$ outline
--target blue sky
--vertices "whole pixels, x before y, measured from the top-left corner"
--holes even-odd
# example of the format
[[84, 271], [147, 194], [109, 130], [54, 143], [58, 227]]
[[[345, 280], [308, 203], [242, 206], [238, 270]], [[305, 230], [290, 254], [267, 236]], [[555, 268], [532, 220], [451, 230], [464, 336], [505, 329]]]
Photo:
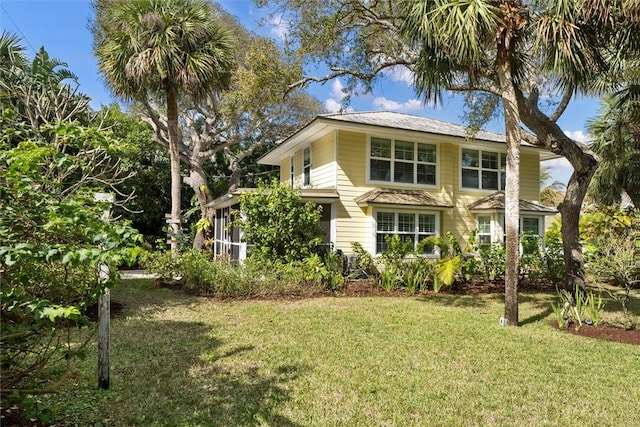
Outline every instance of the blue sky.
[[[92, 107], [97, 108], [114, 100], [98, 74], [96, 60], [92, 53], [92, 36], [88, 26], [92, 15], [90, 0], [0, 0], [0, 29], [16, 33], [22, 38], [30, 58], [43, 45], [51, 57], [66, 62], [69, 69], [78, 76], [81, 91], [92, 98]], [[425, 106], [415, 95], [411, 86], [411, 75], [401, 69], [388, 74], [374, 89], [372, 93], [352, 97], [351, 108], [357, 111], [388, 110], [424, 116], [461, 124], [462, 100], [458, 94], [447, 97], [440, 106]], [[287, 31], [286, 22], [275, 18], [264, 25], [259, 24], [260, 19], [266, 17], [265, 11], [259, 9], [249, 0], [227, 0], [219, 1], [227, 11], [234, 15], [248, 28], [260, 34], [276, 38], [280, 37]], [[588, 120], [596, 115], [599, 107], [597, 100], [578, 98], [573, 101], [559, 122], [562, 129], [571, 136], [585, 142], [587, 137], [585, 128]], [[314, 84], [307, 90], [313, 95], [331, 112], [340, 107], [342, 83], [338, 80], [323, 84]], [[571, 173], [571, 168], [563, 158], [549, 162], [554, 178], [566, 183]], [[486, 128], [499, 132], [505, 131], [502, 122], [498, 120]]]

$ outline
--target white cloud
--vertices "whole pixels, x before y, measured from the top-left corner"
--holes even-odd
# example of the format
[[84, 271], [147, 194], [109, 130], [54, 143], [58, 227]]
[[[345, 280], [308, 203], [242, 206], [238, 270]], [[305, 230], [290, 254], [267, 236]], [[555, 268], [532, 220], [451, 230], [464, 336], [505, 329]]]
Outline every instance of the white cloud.
[[330, 97], [336, 100], [340, 101], [344, 99], [346, 95], [347, 94], [343, 91], [344, 87], [340, 80], [335, 78], [332, 82], [331, 87]]
[[571, 175], [573, 172], [573, 168], [567, 159], [563, 157], [554, 159], [543, 162], [543, 165], [549, 167], [551, 170], [552, 181], [559, 181], [567, 184]]
[[325, 101], [324, 106], [325, 110], [330, 113], [335, 113], [339, 112], [342, 107], [341, 103], [335, 100], [335, 99], [330, 98]]
[[589, 134], [585, 134], [584, 132], [580, 130], [574, 131], [566, 131], [565, 129], [564, 134], [566, 135], [572, 139], [584, 143], [590, 143], [590, 136]]
[[384, 97], [376, 97], [373, 101], [373, 106], [379, 109], [391, 111], [408, 112], [418, 110], [424, 107], [422, 102], [416, 99], [411, 99], [403, 103], [401, 103], [391, 100], [389, 100]]
[[343, 108], [345, 107], [342, 103], [347, 94], [343, 91], [344, 87], [342, 83], [339, 79], [334, 79], [331, 84], [331, 90], [329, 94], [329, 97], [325, 100], [324, 105], [325, 111], [329, 113], [337, 113], [343, 111], [349, 112], [354, 111], [352, 107]]
[[272, 27], [270, 32], [281, 40], [285, 39], [289, 31], [289, 23], [283, 19], [282, 15], [274, 15], [270, 18], [269, 23]]
[[398, 65], [386, 70], [385, 70], [384, 74], [388, 77], [393, 81], [398, 82], [403, 82], [409, 85], [413, 84], [414, 80], [414, 73], [404, 66]]

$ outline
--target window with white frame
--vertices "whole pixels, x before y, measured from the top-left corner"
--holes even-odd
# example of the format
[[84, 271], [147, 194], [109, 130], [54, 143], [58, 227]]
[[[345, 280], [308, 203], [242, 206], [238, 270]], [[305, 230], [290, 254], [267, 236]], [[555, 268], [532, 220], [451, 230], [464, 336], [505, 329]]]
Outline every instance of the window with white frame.
[[[419, 242], [428, 237], [438, 235], [438, 215], [433, 213], [407, 212], [377, 211], [375, 216], [376, 222], [376, 254], [382, 253], [388, 246], [385, 236], [398, 235], [403, 242], [411, 241], [415, 249]], [[425, 247], [424, 255], [436, 255], [435, 249], [433, 246]]]
[[294, 166], [295, 166], [294, 160], [294, 156], [290, 156], [290, 186], [292, 187], [294, 186], [295, 172]]
[[[521, 216], [519, 220], [519, 233], [521, 237], [524, 234], [532, 234], [538, 236], [542, 239], [544, 234], [541, 226], [543, 222], [543, 217], [537, 216]], [[504, 215], [500, 215], [499, 220], [501, 221], [503, 230], [502, 243], [506, 242], [506, 230], [505, 219]]]
[[492, 241], [491, 216], [478, 216], [477, 221], [478, 221], [477, 234], [476, 236], [478, 244], [481, 246], [487, 246], [491, 245]]
[[504, 190], [506, 183], [506, 155], [502, 153], [480, 150], [462, 149], [461, 156], [461, 187], [466, 188], [489, 190]]
[[311, 184], [310, 174], [311, 168], [311, 151], [309, 146], [303, 150], [303, 186], [308, 188]]
[[395, 140], [375, 137], [371, 137], [369, 155], [369, 180], [377, 181], [412, 184], [417, 184], [436, 185], [437, 149], [435, 145], [401, 140]]

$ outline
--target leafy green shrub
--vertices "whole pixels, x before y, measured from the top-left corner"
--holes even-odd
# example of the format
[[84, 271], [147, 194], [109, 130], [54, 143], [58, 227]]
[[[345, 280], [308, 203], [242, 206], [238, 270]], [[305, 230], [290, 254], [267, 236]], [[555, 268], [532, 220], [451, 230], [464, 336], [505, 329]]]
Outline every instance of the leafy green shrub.
[[321, 216], [319, 208], [311, 203], [303, 203], [299, 190], [294, 189], [275, 180], [269, 186], [261, 182], [256, 191], [244, 193], [240, 197], [240, 207], [242, 214], [237, 216], [233, 225], [243, 230], [245, 241], [251, 243], [249, 256], [266, 260], [299, 261], [311, 255], [322, 242], [323, 231], [319, 225]]
[[355, 257], [350, 266], [349, 277], [356, 278], [373, 278], [379, 276], [380, 273], [377, 268], [371, 254], [364, 249], [360, 243], [355, 241], [351, 243], [352, 252], [354, 253]]
[[[115, 267], [130, 257], [141, 236], [125, 222], [105, 220], [104, 213], [110, 206], [97, 200], [94, 193], [114, 189], [107, 184], [125, 180], [117, 175], [118, 165], [110, 156], [118, 151], [119, 143], [98, 130], [73, 123], [49, 123], [34, 129], [13, 121], [14, 113], [3, 109], [0, 115], [0, 247], [0, 273], [2, 277], [0, 303], [2, 321], [0, 355], [2, 370], [3, 389], [41, 390], [45, 384], [51, 388], [56, 385], [51, 380], [58, 374], [48, 369], [54, 362], [65, 361], [68, 367], [79, 349], [63, 331], [84, 322], [81, 312], [95, 303], [102, 291], [115, 280]], [[110, 268], [108, 277], [98, 276], [105, 266]]]
[[324, 290], [336, 290], [343, 284], [343, 278], [340, 272], [329, 269], [318, 255], [312, 255], [304, 260], [287, 262], [262, 260], [256, 257], [247, 259], [244, 264], [234, 265], [226, 260], [213, 260], [207, 252], [191, 250], [173, 258], [170, 252], [151, 254], [145, 258], [145, 268], [151, 273], [156, 274], [164, 281], [181, 284], [184, 290], [197, 295], [221, 297], [248, 297], [282, 295], [297, 295], [310, 294]]
[[494, 243], [492, 245], [480, 248], [480, 263], [483, 277], [485, 281], [493, 282], [497, 279], [504, 276], [505, 272], [505, 246], [501, 243]]
[[525, 232], [520, 238], [522, 250], [522, 254], [520, 258], [520, 274], [522, 277], [526, 277], [532, 280], [543, 279], [547, 278], [547, 269], [544, 254], [541, 248], [541, 237], [530, 232]]
[[426, 290], [429, 280], [433, 277], [434, 271], [434, 266], [433, 262], [421, 257], [417, 257], [417, 258], [410, 260], [405, 264], [406, 268], [404, 276], [404, 282], [407, 292], [411, 294], [424, 290]]

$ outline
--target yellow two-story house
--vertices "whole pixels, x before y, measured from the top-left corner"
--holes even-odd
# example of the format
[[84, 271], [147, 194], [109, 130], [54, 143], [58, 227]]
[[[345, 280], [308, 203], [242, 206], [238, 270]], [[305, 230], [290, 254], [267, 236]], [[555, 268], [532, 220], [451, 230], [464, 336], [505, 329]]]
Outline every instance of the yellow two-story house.
[[[374, 256], [380, 254], [386, 247], [385, 236], [395, 234], [416, 244], [425, 237], [443, 235], [450, 230], [459, 241], [465, 241], [475, 229], [479, 242], [485, 244], [504, 241], [504, 197], [506, 154], [504, 135], [485, 131], [478, 132], [473, 139], [466, 138], [466, 127], [418, 116], [389, 112], [362, 112], [320, 115], [285, 140], [258, 161], [263, 164], [280, 166], [280, 181], [300, 189], [304, 199], [322, 205], [322, 225], [325, 230], [325, 240], [346, 254], [352, 253], [351, 243], [357, 241]], [[520, 158], [521, 230], [544, 235], [544, 216], [556, 214], [555, 210], [539, 204], [540, 190], [540, 161], [556, 157], [553, 153], [522, 143]], [[211, 202], [216, 211], [215, 232], [216, 252], [230, 254], [235, 258], [243, 258], [246, 253], [238, 232], [229, 231], [226, 227], [229, 209], [237, 203], [237, 196], [248, 189], [240, 189]]]

